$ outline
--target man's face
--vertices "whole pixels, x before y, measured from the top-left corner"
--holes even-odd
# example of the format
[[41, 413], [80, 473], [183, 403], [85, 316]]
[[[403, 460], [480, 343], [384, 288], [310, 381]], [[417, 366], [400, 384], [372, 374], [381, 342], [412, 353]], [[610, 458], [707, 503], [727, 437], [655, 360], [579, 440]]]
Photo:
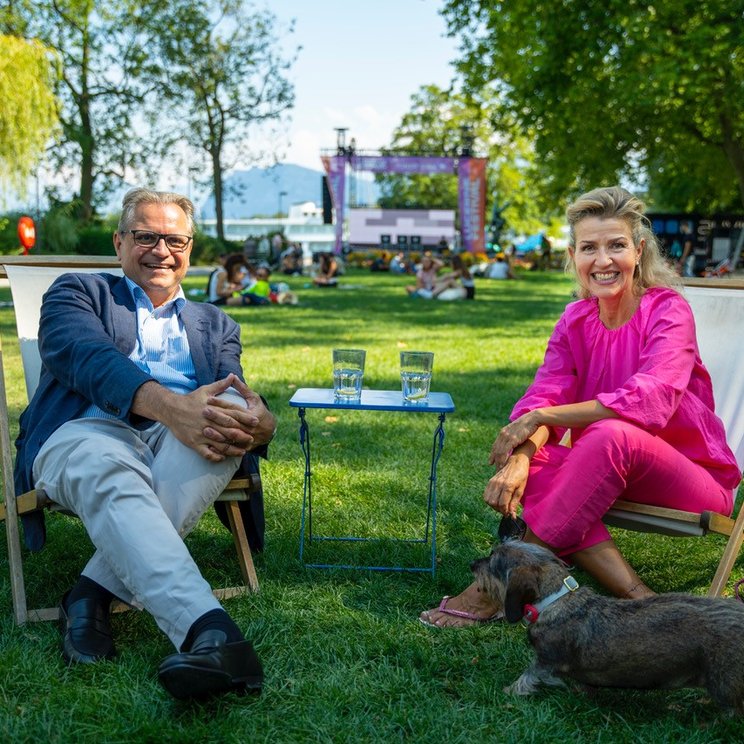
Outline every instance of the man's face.
[[[177, 292], [189, 266], [189, 260], [193, 241], [183, 253], [172, 254], [162, 239], [152, 248], [147, 249], [137, 245], [130, 231], [122, 235], [117, 231], [113, 238], [115, 249], [125, 275], [143, 289], [155, 307], [159, 306], [173, 298]], [[160, 234], [191, 235], [188, 218], [181, 208], [175, 204], [141, 204], [136, 208], [133, 222], [128, 226], [128, 230], [144, 230]]]

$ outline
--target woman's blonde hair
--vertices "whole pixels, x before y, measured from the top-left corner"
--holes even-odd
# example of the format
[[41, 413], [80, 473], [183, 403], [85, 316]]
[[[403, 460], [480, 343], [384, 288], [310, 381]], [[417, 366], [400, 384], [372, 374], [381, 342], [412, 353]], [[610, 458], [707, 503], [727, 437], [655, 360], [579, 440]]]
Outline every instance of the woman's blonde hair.
[[[566, 215], [569, 227], [569, 245], [575, 250], [575, 226], [585, 218], [596, 217], [603, 219], [622, 219], [629, 225], [634, 245], [638, 246], [642, 239], [646, 242], [633, 278], [633, 287], [635, 295], [641, 295], [646, 288], [658, 286], [670, 287], [678, 290], [681, 283], [680, 278], [664, 259], [658, 242], [645, 215], [645, 206], [643, 202], [626, 190], [618, 186], [595, 189], [579, 197], [567, 209]], [[578, 283], [574, 260], [569, 252], [566, 253], [565, 272], [573, 274], [577, 280], [579, 297], [584, 299], [590, 296], [590, 292]]]

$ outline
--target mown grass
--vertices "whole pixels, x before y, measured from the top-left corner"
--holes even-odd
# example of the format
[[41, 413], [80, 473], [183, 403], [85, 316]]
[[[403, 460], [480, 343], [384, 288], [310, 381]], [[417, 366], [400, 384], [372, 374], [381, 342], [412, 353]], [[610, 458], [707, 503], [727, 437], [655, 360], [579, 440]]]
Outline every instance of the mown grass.
[[[572, 289], [562, 275], [532, 273], [515, 282], [480, 282], [475, 303], [435, 303], [407, 299], [401, 277], [351, 272], [336, 290], [305, 288], [306, 279], [290, 279], [301, 305], [230, 310], [243, 328], [243, 361], [249, 383], [266, 396], [281, 422], [262, 474], [266, 490], [267, 548], [257, 559], [261, 593], [227, 601], [226, 607], [254, 642], [266, 667], [266, 687], [261, 698], [228, 697], [202, 704], [175, 703], [156, 682], [156, 665], [172, 648], [145, 613], [127, 612], [113, 618], [119, 657], [92, 667], [66, 668], [59, 653], [59, 630], [52, 624], [13, 625], [5, 541], [0, 547], [0, 728], [4, 742], [370, 742], [374, 741], [521, 742], [707, 742], [739, 740], [739, 724], [721, 715], [700, 690], [646, 692], [601, 690], [592, 695], [557, 689], [527, 700], [508, 697], [501, 691], [527, 664], [531, 655], [522, 627], [498, 625], [455, 631], [430, 630], [415, 621], [421, 610], [458, 591], [469, 579], [468, 562], [488, 551], [498, 520], [481, 501], [491, 441], [541, 360], [546, 340]], [[435, 352], [433, 389], [450, 392], [458, 410], [448, 417], [440, 473], [437, 577], [422, 574], [306, 569], [298, 561], [303, 465], [296, 412], [287, 403], [296, 388], [329, 386], [331, 348], [344, 345], [367, 348], [366, 387], [397, 389], [399, 349], [426, 349]], [[317, 531], [328, 533], [417, 535], [423, 528], [427, 467], [436, 417], [308, 410], [313, 446]], [[650, 585], [660, 591], [706, 592], [723, 544], [721, 539], [681, 540], [616, 531], [617, 542]], [[33, 604], [55, 604], [92, 552], [83, 528], [75, 520], [56, 515], [49, 520], [49, 545], [42, 553], [25, 557], [28, 590]], [[190, 547], [208, 579], [215, 585], [240, 581], [229, 534], [210, 515], [189, 538]], [[376, 542], [362, 547], [336, 544], [313, 547], [309, 559], [395, 561], [411, 566], [427, 562], [426, 547]], [[0, 326], [8, 368], [12, 413], [16, 418], [25, 400], [11, 309], [0, 309]], [[187, 289], [202, 288], [205, 279], [187, 279]]]

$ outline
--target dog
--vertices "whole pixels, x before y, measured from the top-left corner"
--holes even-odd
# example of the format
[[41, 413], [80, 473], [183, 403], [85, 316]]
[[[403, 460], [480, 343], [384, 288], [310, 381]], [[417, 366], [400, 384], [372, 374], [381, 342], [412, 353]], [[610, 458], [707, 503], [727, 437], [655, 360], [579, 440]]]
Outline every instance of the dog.
[[580, 588], [562, 561], [545, 548], [516, 540], [511, 540], [494, 548], [490, 556], [473, 561], [471, 568], [480, 589], [504, 609], [505, 619], [512, 624], [521, 620], [528, 626], [528, 636], [536, 655], [535, 660], [505, 692], [518, 695], [532, 695], [540, 685], [563, 686], [568, 679], [593, 687], [616, 687], [641, 689], [703, 687], [717, 704], [730, 713], [744, 714], [744, 646], [740, 638], [744, 623], [744, 604], [734, 600], [702, 597], [678, 593], [633, 600], [604, 597], [585, 587]]

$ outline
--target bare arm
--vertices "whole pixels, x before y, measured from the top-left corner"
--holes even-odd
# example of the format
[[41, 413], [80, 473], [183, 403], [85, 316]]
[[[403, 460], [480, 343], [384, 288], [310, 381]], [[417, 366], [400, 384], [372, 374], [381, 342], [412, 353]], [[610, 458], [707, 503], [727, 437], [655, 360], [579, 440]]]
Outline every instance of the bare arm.
[[618, 418], [616, 413], [595, 400], [536, 409], [521, 416], [514, 421], [502, 428], [492, 447], [489, 463], [498, 467], [502, 467], [510, 453], [534, 434], [541, 427], [585, 427], [597, 421], [610, 418]]
[[515, 516], [527, 483], [530, 462], [535, 453], [548, 441], [551, 427], [583, 427], [600, 420], [617, 417], [614, 411], [593, 400], [580, 403], [537, 409], [523, 415], [503, 428], [492, 446], [489, 463], [498, 467], [496, 474], [489, 480], [484, 492], [484, 501], [501, 514]]

